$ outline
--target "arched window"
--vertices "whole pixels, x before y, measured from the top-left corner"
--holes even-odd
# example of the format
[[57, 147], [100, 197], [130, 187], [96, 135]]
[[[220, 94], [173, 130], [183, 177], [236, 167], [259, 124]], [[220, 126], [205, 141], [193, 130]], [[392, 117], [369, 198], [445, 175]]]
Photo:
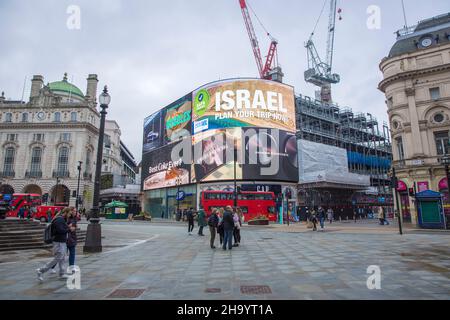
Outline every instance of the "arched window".
[[42, 149], [39, 147], [34, 147], [32, 150], [31, 162], [31, 166], [30, 171], [34, 174], [38, 173], [41, 171], [41, 167]]
[[55, 112], [54, 117], [54, 122], [60, 122], [61, 120], [61, 113], [59, 112]]
[[85, 172], [88, 174], [92, 173], [91, 172], [91, 158], [92, 154], [91, 150], [87, 150], [86, 155], [86, 161], [85, 163], [86, 167]]
[[77, 122], [77, 112], [71, 112], [71, 121], [73, 122]]
[[9, 147], [5, 150], [4, 167], [4, 175], [9, 176], [14, 176], [14, 168], [15, 154], [15, 150], [13, 147]]
[[67, 147], [62, 147], [59, 149], [58, 162], [57, 170], [58, 172], [58, 176], [63, 177], [69, 176], [68, 175], [68, 168], [69, 152], [69, 148]]
[[12, 122], [12, 113], [6, 113], [5, 120], [5, 122]]

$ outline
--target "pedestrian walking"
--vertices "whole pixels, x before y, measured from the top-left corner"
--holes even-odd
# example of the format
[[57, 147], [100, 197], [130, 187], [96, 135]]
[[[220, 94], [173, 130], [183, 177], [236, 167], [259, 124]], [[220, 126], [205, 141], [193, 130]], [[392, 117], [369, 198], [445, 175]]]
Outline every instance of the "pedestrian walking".
[[222, 208], [221, 207], [218, 211], [218, 216], [219, 220], [217, 228], [217, 233], [219, 234], [220, 244], [222, 246], [224, 238], [223, 218], [224, 209]]
[[194, 228], [194, 215], [193, 208], [190, 208], [190, 210], [187, 210], [186, 213], [186, 218], [188, 222], [188, 234], [191, 235]]
[[313, 231], [317, 231], [317, 213], [315, 209], [313, 209], [315, 208], [311, 209], [309, 217], [309, 221], [313, 224]]
[[327, 217], [330, 224], [332, 223], [333, 219], [334, 213], [331, 207], [329, 209], [328, 207], [327, 213]]
[[52, 219], [52, 213], [50, 208], [49, 208], [46, 213], [47, 217], [47, 222], [50, 223]]
[[233, 216], [233, 212], [231, 206], [227, 206], [224, 213], [223, 218], [224, 237], [223, 246], [223, 250], [226, 250], [227, 244], [229, 250], [232, 250], [232, 241], [234, 225]]
[[43, 274], [58, 264], [59, 266], [59, 274], [60, 278], [68, 278], [64, 268], [65, 258], [66, 253], [67, 249], [67, 236], [69, 229], [64, 216], [62, 214], [57, 216], [52, 220], [51, 225], [51, 232], [53, 240], [53, 252], [54, 258], [44, 266], [36, 270], [38, 280], [43, 282]]
[[69, 253], [69, 268], [72, 268], [72, 272], [73, 272], [73, 268], [75, 264], [76, 247], [77, 243], [77, 236], [76, 232], [77, 228], [77, 223], [73, 220], [75, 219], [71, 219], [69, 225], [68, 223], [69, 230], [67, 238], [67, 249]]
[[165, 215], [165, 214], [164, 210], [162, 210], [161, 217], [163, 220]]
[[233, 247], [239, 247], [241, 238], [240, 231], [242, 224], [241, 218], [242, 212], [240, 208], [237, 208], [233, 215], [234, 228], [233, 231], [234, 243]]
[[23, 220], [25, 216], [25, 208], [23, 207], [21, 207], [18, 212], [18, 216], [20, 220]]
[[208, 219], [208, 224], [210, 232], [210, 237], [211, 235], [210, 241], [210, 245], [211, 249], [216, 249], [215, 244], [214, 246], [215, 241], [216, 233], [219, 222], [218, 211], [217, 209], [213, 209], [211, 216]]
[[380, 206], [379, 207], [378, 213], [380, 222], [381, 225], [389, 225], [389, 223], [387, 219], [386, 220], [386, 215], [384, 207]]
[[200, 236], [204, 236], [203, 231], [203, 229], [207, 224], [204, 210], [202, 209], [201, 208], [198, 212], [197, 219], [198, 217], [198, 222], [199, 230], [198, 235]]
[[325, 230], [324, 229], [324, 222], [326, 218], [325, 210], [324, 210], [322, 206], [320, 206], [318, 210], [318, 218], [320, 223], [321, 231]]

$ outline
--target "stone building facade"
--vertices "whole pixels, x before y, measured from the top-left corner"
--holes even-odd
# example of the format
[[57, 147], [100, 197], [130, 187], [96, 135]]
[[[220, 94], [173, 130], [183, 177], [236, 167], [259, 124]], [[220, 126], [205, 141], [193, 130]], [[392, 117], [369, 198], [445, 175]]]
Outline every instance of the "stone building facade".
[[39, 75], [33, 76], [29, 102], [5, 100], [3, 92], [0, 101], [0, 193], [34, 193], [43, 195], [49, 204], [68, 205], [75, 205], [78, 179], [78, 163], [82, 160], [80, 186], [80, 195], [83, 201], [82, 206], [89, 210], [92, 206], [96, 155], [97, 150], [100, 115], [96, 109], [97, 89], [98, 80], [97, 75], [92, 74], [87, 77], [87, 89], [85, 94], [74, 85], [67, 81], [67, 75], [60, 81], [44, 84], [44, 78]]
[[449, 204], [447, 196], [448, 185], [444, 168], [440, 160], [449, 152], [450, 111], [450, 13], [421, 21], [415, 27], [401, 30], [397, 32], [397, 39], [388, 56], [381, 61], [380, 68], [383, 74], [383, 79], [379, 85], [379, 89], [385, 93], [393, 145], [393, 165], [399, 180], [397, 187], [400, 196], [401, 210], [403, 219], [417, 224], [417, 214], [413, 197], [408, 196], [408, 189], [412, 188], [416, 192], [428, 189], [441, 192], [445, 200]]

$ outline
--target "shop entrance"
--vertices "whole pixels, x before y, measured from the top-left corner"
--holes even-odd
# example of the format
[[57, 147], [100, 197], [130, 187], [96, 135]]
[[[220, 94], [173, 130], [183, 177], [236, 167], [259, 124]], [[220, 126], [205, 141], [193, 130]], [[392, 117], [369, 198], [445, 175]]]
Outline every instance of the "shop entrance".
[[411, 222], [411, 217], [409, 203], [409, 196], [407, 192], [400, 192], [399, 194], [401, 210], [403, 219], [403, 222]]

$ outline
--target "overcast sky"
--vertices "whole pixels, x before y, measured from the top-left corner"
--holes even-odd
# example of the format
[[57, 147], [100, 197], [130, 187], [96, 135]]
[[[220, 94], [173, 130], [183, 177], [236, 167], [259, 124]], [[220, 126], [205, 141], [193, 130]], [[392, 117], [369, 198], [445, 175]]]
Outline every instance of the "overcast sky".
[[[202, 85], [215, 80], [236, 77], [257, 77], [257, 70], [240, 9], [238, 0], [70, 0], [0, 0], [0, 91], [5, 91], [6, 98], [21, 99], [24, 80], [27, 76], [26, 90], [28, 99], [31, 76], [35, 74], [43, 74], [45, 83], [61, 80], [65, 71], [71, 80], [85, 93], [87, 74], [94, 73], [99, 75], [99, 89], [107, 83], [112, 99], [107, 118], [116, 120], [121, 127], [123, 140], [138, 160], [141, 160], [143, 119], [155, 111]], [[341, 83], [333, 86], [333, 99], [341, 106], [348, 106], [356, 112], [370, 112], [381, 121], [387, 121], [385, 96], [376, 88], [382, 77], [377, 65], [387, 55], [395, 40], [394, 32], [404, 26], [401, 0], [340, 0], [337, 7], [342, 9], [342, 20], [337, 21], [333, 70], [341, 76]], [[278, 50], [279, 62], [285, 74], [284, 82], [294, 86], [296, 93], [314, 96], [315, 87], [304, 82], [303, 73], [307, 66], [306, 50], [304, 46], [322, 9], [323, 1], [289, 0], [247, 0], [268, 30], [279, 42]], [[450, 11], [450, 2], [446, 0], [419, 1], [405, 0], [408, 25], [416, 24], [420, 20]], [[326, 30], [328, 11], [328, 4], [313, 38], [321, 56], [325, 58]], [[369, 17], [366, 9], [371, 5], [377, 5], [381, 11], [381, 29], [369, 29], [366, 22]], [[78, 5], [81, 11], [81, 29], [68, 29], [67, 22], [71, 15], [66, 12], [70, 5]], [[253, 15], [252, 17], [263, 55], [268, 51], [269, 40]]]

